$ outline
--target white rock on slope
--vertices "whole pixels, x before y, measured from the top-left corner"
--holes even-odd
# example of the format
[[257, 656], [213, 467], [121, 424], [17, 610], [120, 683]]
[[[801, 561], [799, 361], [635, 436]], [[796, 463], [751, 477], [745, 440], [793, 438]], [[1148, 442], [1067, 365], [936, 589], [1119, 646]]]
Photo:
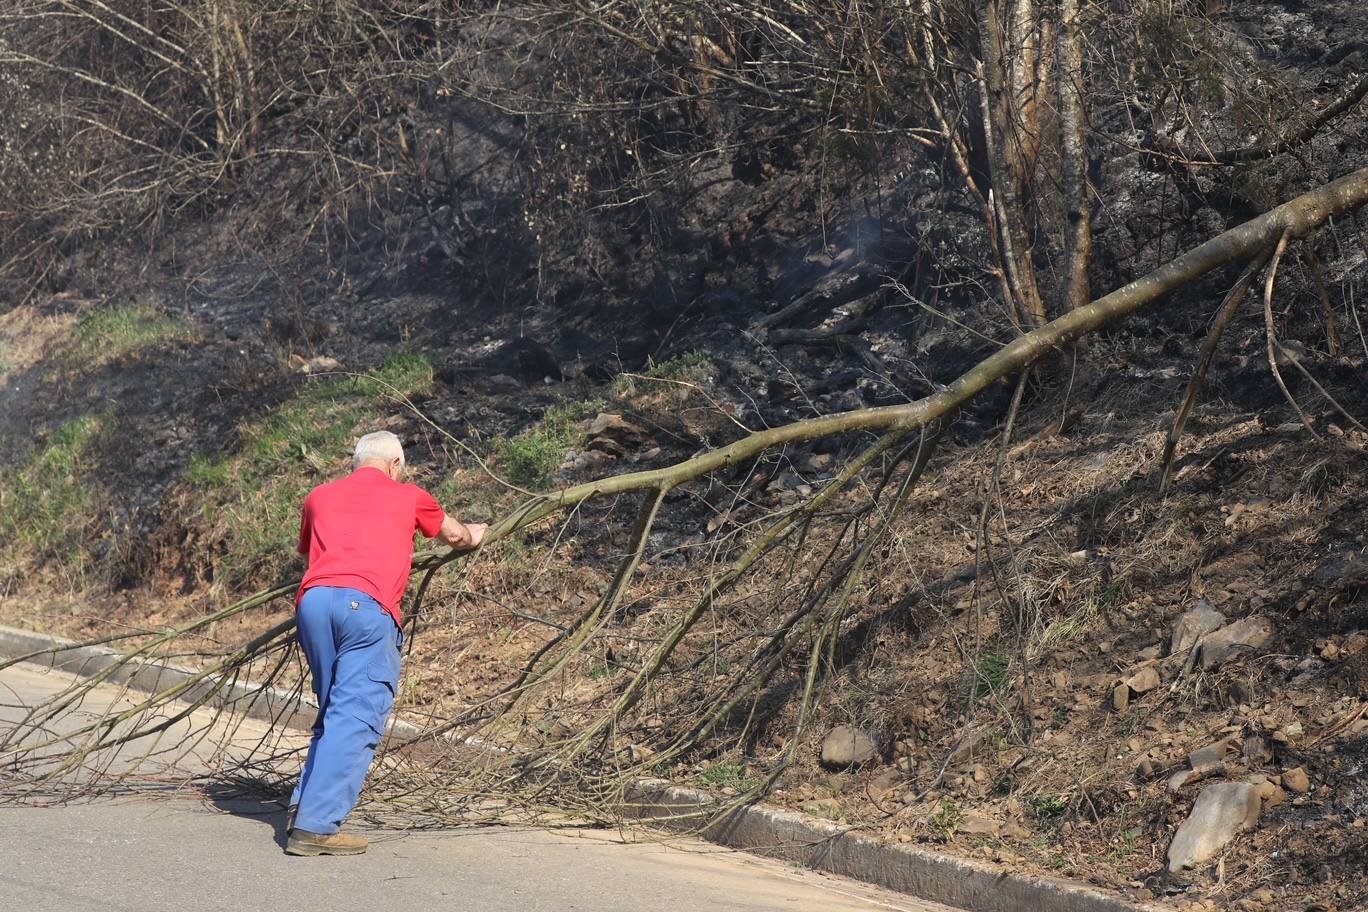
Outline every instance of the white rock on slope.
[[1169, 870], [1175, 872], [1198, 865], [1215, 856], [1241, 831], [1257, 824], [1261, 809], [1261, 801], [1257, 785], [1245, 782], [1223, 782], [1208, 786], [1201, 793], [1188, 817], [1179, 828], [1168, 850]]

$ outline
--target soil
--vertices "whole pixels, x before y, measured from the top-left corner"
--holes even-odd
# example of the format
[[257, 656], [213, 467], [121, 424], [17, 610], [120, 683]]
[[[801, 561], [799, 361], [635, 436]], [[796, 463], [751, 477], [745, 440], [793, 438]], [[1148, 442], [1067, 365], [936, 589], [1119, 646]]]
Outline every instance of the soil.
[[[995, 388], [958, 417], [839, 632], [834, 673], [772, 800], [905, 841], [991, 859], [1010, 869], [1064, 876], [1180, 907], [1347, 910], [1368, 904], [1368, 556], [1368, 435], [1289, 370], [1284, 374], [1319, 436], [1310, 436], [1286, 404], [1265, 363], [1262, 312], [1242, 314], [1231, 328], [1179, 450], [1172, 492], [1157, 494], [1164, 440], [1213, 310], [1232, 276], [1221, 273], [1033, 376], [1001, 466], [986, 548], [977, 531], [1012, 388]], [[97, 510], [72, 530], [109, 570], [98, 580], [71, 577], [56, 560], [5, 561], [0, 621], [78, 637], [182, 620], [298, 573], [290, 555], [234, 589], [218, 582], [186, 472], [193, 458], [237, 452], [247, 427], [310, 383], [298, 361], [327, 355], [347, 370], [370, 370], [396, 351], [423, 352], [437, 365], [437, 383], [413, 405], [454, 439], [487, 453], [487, 442], [529, 428], [552, 403], [598, 399], [646, 431], [640, 440], [599, 450], [578, 443], [553, 480], [559, 485], [677, 461], [755, 429], [818, 414], [915, 398], [951, 380], [1006, 338], [1007, 326], [966, 292], [976, 250], [959, 250], [960, 271], [934, 272], [926, 251], [969, 229], [963, 210], [927, 211], [923, 184], [856, 173], [825, 184], [801, 148], [767, 162], [709, 158], [666, 243], [644, 256], [641, 223], [605, 224], [543, 244], [540, 264], [515, 213], [511, 164], [472, 177], [475, 228], [455, 251], [443, 249], [415, 210], [355, 220], [346, 253], [301, 240], [313, 214], [270, 207], [299, 177], [287, 170], [248, 176], [255, 189], [210, 218], [177, 223], [175, 245], [134, 255], [117, 245], [73, 252], [63, 284], [0, 314], [0, 459], [16, 465], [71, 418], [99, 412], [115, 426], [88, 470]], [[400, 710], [438, 720], [469, 709], [510, 681], [549, 638], [591, 604], [611, 576], [636, 506], [595, 500], [566, 524], [446, 571], [412, 637]], [[734, 546], [733, 535], [817, 486], [869, 440], [853, 435], [783, 452], [672, 495], [629, 598], [547, 715], [569, 728], [697, 593]], [[1169, 876], [1164, 852], [1202, 785], [1167, 786], [1193, 750], [1229, 739], [1225, 778], [1307, 771], [1310, 791], [1284, 794], [1211, 868]], [[1249, 3], [1239, 26], [1304, 78], [1354, 67], [1356, 10], [1347, 4]], [[1301, 343], [1308, 368], [1350, 415], [1368, 416], [1367, 349], [1341, 314], [1342, 355], [1329, 356], [1310, 267], [1288, 261], [1276, 312], [1284, 338]], [[769, 693], [756, 726], [730, 728], [671, 775], [727, 791], [773, 767], [794, 732], [797, 665]], [[73, 326], [87, 312], [138, 298], [186, 323], [187, 335], [112, 359], [73, 359]], [[1202, 599], [1233, 620], [1256, 615], [1272, 620], [1272, 642], [1207, 671], [1166, 654], [1172, 623]], [[407, 440], [414, 480], [434, 488], [455, 476], [480, 511], [508, 502], [417, 415], [398, 407], [380, 420]], [[1159, 196], [1139, 188], [1100, 219], [1101, 267], [1112, 284], [1152, 266], [1156, 253], [1131, 225]], [[708, 626], [706, 641], [755, 633], [781, 599], [753, 580]], [[513, 149], [509, 123], [471, 105], [450, 121], [471, 164]], [[882, 753], [860, 769], [830, 770], [819, 763], [821, 736], [840, 723], [874, 733]], [[692, 390], [614, 380], [691, 351], [703, 356]], [[642, 726], [728, 677], [721, 667], [665, 686], [642, 712]], [[1363, 256], [1346, 248], [1321, 254], [1341, 290], [1363, 290]], [[240, 642], [289, 614], [280, 604], [214, 630], [218, 643]], [[1115, 687], [1142, 667], [1156, 668], [1161, 684], [1115, 708]], [[1173, 230], [1199, 238], [1230, 214], [1207, 209]], [[836, 328], [855, 317], [860, 329], [813, 344], [782, 332]], [[884, 172], [907, 174], [916, 156], [896, 149]], [[319, 476], [343, 470], [341, 454], [328, 454]], [[689, 641], [689, 657], [706, 657], [708, 643]]]

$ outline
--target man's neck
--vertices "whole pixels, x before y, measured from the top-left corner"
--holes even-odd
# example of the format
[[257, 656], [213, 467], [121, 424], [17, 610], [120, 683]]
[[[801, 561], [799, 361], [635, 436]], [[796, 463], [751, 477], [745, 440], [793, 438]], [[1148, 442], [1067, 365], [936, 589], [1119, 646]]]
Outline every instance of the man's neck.
[[361, 463], [356, 467], [354, 471], [360, 471], [364, 469], [372, 469], [377, 471], [391, 480], [395, 480], [390, 475], [387, 468], [384, 464], [371, 461]]

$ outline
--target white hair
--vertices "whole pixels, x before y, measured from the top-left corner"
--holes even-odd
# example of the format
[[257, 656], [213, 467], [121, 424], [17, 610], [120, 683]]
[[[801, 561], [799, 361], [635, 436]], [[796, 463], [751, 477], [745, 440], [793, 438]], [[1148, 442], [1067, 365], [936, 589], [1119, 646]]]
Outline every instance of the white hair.
[[353, 457], [353, 469], [357, 468], [367, 462], [373, 461], [388, 462], [398, 457], [403, 465], [404, 453], [400, 439], [390, 431], [378, 431], [362, 436], [357, 442]]

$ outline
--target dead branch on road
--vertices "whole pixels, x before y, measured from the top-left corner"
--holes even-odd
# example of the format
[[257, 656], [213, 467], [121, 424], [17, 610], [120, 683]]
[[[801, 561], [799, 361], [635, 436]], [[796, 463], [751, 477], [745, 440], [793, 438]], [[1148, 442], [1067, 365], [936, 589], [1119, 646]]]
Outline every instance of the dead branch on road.
[[[1310, 191], [1177, 257], [1155, 271], [1015, 339], [936, 393], [914, 402], [816, 417], [753, 433], [673, 465], [594, 480], [528, 499], [490, 528], [489, 545], [529, 531], [588, 502], [635, 494], [639, 510], [612, 579], [589, 605], [540, 649], [515, 680], [490, 700], [394, 743], [370, 790], [378, 812], [443, 822], [525, 815], [557, 809], [600, 820], [611, 818], [633, 780], [668, 772], [702, 753], [715, 756], [747, 745], [780, 705], [788, 705], [787, 734], [761, 776], [736, 790], [735, 801], [755, 800], [793, 760], [823, 681], [839, 664], [837, 642], [862, 612], [866, 566], [886, 542], [934, 455], [939, 429], [977, 395], [1034, 364], [1053, 350], [1155, 303], [1212, 270], [1238, 263], [1250, 263], [1221, 310], [1237, 305], [1266, 251], [1312, 233], [1328, 219], [1368, 203], [1368, 170], [1360, 170]], [[228, 682], [250, 678], [258, 690], [286, 680], [293, 621], [280, 622], [244, 645], [225, 648], [185, 679], [61, 732], [58, 726], [107, 682], [126, 681], [142, 666], [164, 660], [216, 623], [291, 596], [291, 584], [259, 593], [196, 621], [165, 631], [145, 631], [141, 644], [96, 675], [73, 683], [27, 711], [21, 723], [0, 735], [5, 798], [31, 800], [74, 793], [80, 771], [98, 771], [101, 782], [125, 780], [131, 772], [110, 765], [130, 745], [154, 743], [197, 706], [232, 712], [220, 696]], [[794, 443], [870, 431], [880, 434], [822, 486], [786, 508], [764, 516], [720, 550], [714, 573], [685, 611], [656, 610], [657, 634], [605, 675], [580, 676], [584, 657], [604, 642], [618, 614], [636, 592], [653, 531], [675, 492]], [[701, 623], [719, 609], [749, 618], [754, 626], [723, 648]], [[428, 551], [414, 560], [421, 578], [412, 612], [421, 612], [433, 575], [457, 557], [449, 551]], [[272, 764], [283, 781], [289, 767]]]

